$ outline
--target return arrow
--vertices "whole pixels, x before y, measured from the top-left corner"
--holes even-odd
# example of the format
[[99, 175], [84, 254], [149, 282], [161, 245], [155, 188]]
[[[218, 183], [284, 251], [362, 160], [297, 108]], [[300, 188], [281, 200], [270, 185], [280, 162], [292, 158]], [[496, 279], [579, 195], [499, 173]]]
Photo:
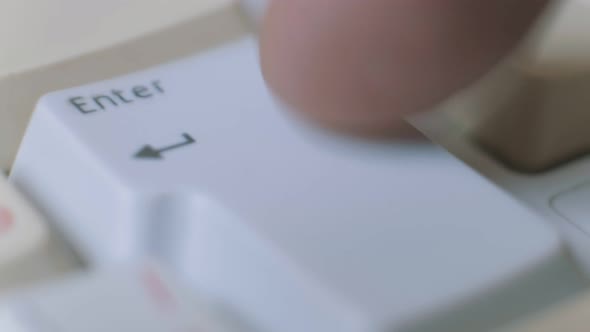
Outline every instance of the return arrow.
[[183, 147], [184, 146], [190, 145], [196, 142], [196, 140], [192, 138], [189, 134], [183, 132], [182, 136], [185, 138], [184, 142], [179, 143], [161, 148], [158, 149], [153, 147], [150, 145], [146, 145], [137, 152], [133, 157], [140, 159], [163, 159], [162, 153], [167, 151]]

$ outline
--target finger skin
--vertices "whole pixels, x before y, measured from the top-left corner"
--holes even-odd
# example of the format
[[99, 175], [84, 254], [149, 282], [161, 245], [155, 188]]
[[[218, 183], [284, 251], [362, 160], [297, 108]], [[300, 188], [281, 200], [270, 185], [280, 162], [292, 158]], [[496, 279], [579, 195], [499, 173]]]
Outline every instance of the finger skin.
[[476, 80], [514, 48], [549, 1], [541, 0], [274, 0], [271, 4], [261, 32], [261, 60], [265, 78], [274, 92], [295, 109], [327, 126], [354, 132], [376, 134], [403, 131], [403, 115], [416, 111], [427, 110], [457, 90]]

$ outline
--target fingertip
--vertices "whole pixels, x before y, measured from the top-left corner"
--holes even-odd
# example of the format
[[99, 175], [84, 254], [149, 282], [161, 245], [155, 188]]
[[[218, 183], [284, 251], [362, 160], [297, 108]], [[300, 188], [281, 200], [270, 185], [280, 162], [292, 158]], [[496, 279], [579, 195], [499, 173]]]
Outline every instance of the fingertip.
[[404, 131], [405, 123], [402, 118], [407, 114], [431, 108], [455, 91], [477, 79], [514, 47], [548, 0], [475, 2], [471, 0], [416, 1], [412, 0], [284, 0], [272, 2], [265, 18], [261, 35], [261, 58], [264, 76], [272, 90], [287, 103], [307, 117], [325, 126], [355, 133], [379, 134]]

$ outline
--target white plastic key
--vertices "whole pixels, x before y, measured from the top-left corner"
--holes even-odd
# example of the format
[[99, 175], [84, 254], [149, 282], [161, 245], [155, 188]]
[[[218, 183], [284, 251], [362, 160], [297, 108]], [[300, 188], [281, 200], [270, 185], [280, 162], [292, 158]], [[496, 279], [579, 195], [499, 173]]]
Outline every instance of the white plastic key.
[[75, 259], [66, 253], [65, 248], [61, 247], [55, 235], [50, 231], [46, 222], [20, 194], [10, 186], [4, 177], [0, 174], [0, 290], [5, 290], [28, 281], [48, 278], [59, 272], [66, 270], [74, 266]]
[[222, 320], [221, 315], [179, 283], [156, 267], [145, 266], [137, 268], [129, 268], [74, 277], [37, 289], [14, 295], [4, 300], [0, 310], [0, 329], [4, 332], [162, 332], [230, 332], [230, 322]]
[[57, 0], [40, 2], [36, 0], [0, 0], [0, 44], [2, 48], [0, 55], [0, 167], [6, 169], [10, 167], [36, 100], [45, 93], [123, 74], [155, 65], [205, 49], [220, 42], [241, 36], [246, 30], [242, 23], [233, 0], [98, 0]]
[[552, 229], [450, 155], [432, 146], [377, 145], [352, 141], [318, 132], [300, 124], [274, 103], [260, 75], [255, 40], [246, 39], [203, 55], [133, 75], [47, 95], [39, 103], [10, 177], [56, 221], [91, 265], [100, 266], [134, 260], [149, 254], [160, 258], [191, 282], [193, 286], [225, 300], [268, 331], [294, 332], [345, 331], [481, 331], [527, 310], [577, 289], [582, 284]]

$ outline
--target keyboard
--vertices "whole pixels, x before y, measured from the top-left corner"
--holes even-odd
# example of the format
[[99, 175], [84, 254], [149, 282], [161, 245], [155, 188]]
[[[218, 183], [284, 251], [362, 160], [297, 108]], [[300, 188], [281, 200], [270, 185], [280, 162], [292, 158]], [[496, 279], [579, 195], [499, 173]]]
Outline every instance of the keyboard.
[[[266, 8], [263, 1], [196, 0], [60, 1], [40, 4], [31, 0], [1, 0], [7, 10], [0, 14], [0, 38], [6, 51], [0, 54], [0, 167], [7, 173], [0, 176], [0, 332], [100, 332], [104, 331], [181, 332], [471, 332], [588, 331], [590, 254], [589, 161], [585, 156], [589, 143], [585, 128], [588, 77], [584, 74], [589, 52], [586, 34], [590, 3], [574, 0], [559, 2], [527, 42], [526, 47], [478, 82], [432, 111], [407, 119], [433, 142], [371, 142], [338, 135], [316, 128], [295, 116], [269, 90], [260, 73], [256, 27]], [[539, 120], [529, 124], [532, 110]]]

